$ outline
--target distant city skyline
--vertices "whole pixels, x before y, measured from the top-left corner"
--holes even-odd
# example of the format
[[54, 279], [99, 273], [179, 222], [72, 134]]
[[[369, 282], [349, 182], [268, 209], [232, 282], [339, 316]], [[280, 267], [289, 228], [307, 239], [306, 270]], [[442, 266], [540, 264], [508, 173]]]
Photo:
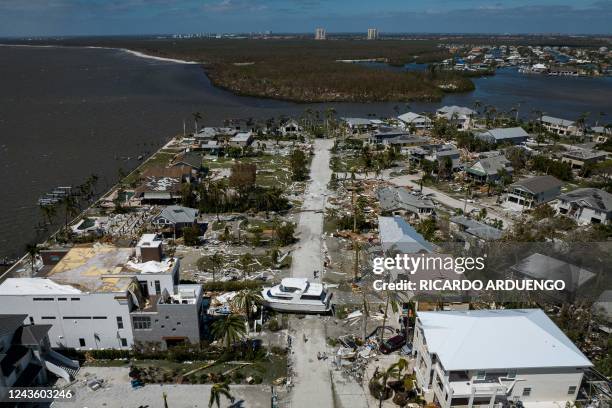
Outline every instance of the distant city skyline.
[[611, 34], [610, 23], [612, 19], [612, 0], [588, 0], [579, 2], [568, 0], [500, 0], [493, 2], [482, 0], [382, 0], [376, 2], [358, 0], [210, 0], [1, 0], [0, 5], [0, 36], [106, 35], [176, 33], [240, 33], [257, 32], [314, 33], [315, 27], [324, 27], [328, 33], [341, 32], [367, 32], [368, 28], [376, 27], [380, 33], [414, 32], [421, 33], [550, 33], [573, 34]]

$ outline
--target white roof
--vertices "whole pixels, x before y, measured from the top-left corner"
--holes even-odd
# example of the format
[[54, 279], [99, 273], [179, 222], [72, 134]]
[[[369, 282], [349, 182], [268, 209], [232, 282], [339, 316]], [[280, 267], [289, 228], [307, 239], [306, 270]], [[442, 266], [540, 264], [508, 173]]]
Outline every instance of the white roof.
[[292, 288], [296, 288], [302, 291], [307, 287], [308, 283], [308, 279], [306, 278], [285, 278], [281, 280], [281, 285], [285, 287]]
[[158, 235], [153, 233], [149, 233], [147, 234], [143, 234], [140, 239], [137, 245], [139, 247], [156, 247], [160, 246], [162, 242]]
[[232, 136], [231, 141], [236, 142], [245, 142], [249, 140], [252, 136], [252, 132], [248, 131], [250, 132], [243, 132], [237, 133], [233, 138]]
[[565, 367], [589, 367], [593, 365], [541, 309], [517, 309], [512, 310], [443, 311], [437, 312], [418, 312], [418, 317], [422, 325], [428, 349], [437, 355], [445, 370], [472, 370]]
[[50, 279], [42, 278], [7, 278], [0, 286], [0, 295], [53, 295], [76, 294], [84, 293], [72, 286], [60, 284]]

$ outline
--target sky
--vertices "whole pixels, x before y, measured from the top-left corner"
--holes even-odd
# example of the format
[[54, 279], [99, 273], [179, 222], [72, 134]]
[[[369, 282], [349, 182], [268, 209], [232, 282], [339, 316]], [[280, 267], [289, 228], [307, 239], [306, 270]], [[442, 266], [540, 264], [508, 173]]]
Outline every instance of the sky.
[[380, 32], [441, 33], [531, 33], [612, 34], [612, 0], [349, 0], [0, 0], [0, 36], [93, 35], [195, 33], [241, 33], [271, 31], [277, 33], [313, 32], [316, 27], [324, 27], [329, 32], [364, 32], [370, 27], [378, 28]]

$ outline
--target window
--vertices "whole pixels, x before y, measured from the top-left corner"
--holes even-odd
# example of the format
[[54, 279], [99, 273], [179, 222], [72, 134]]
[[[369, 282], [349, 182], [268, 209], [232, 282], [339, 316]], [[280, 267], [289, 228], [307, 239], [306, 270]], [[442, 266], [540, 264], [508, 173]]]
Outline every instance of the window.
[[159, 279], [154, 281], [155, 288], [155, 292], [156, 294], [160, 294], [161, 292], [161, 287]]
[[476, 375], [476, 380], [485, 380], [486, 378], [486, 372], [484, 371], [478, 371]]
[[108, 318], [105, 316], [94, 316], [93, 319], [96, 320], [104, 320]]
[[41, 319], [44, 320], [54, 320], [57, 318], [53, 316], [42, 316]]
[[66, 320], [80, 320], [91, 319], [91, 317], [87, 316], [64, 316], [63, 319]]
[[524, 388], [523, 391], [522, 396], [530, 396], [531, 394], [532, 389], [530, 388]]
[[577, 387], [575, 386], [569, 386], [568, 391], [568, 395], [574, 395], [576, 392]]
[[118, 329], [122, 329], [124, 328], [123, 321], [121, 316], [117, 316], [116, 318], [117, 322], [117, 325]]
[[86, 345], [85, 339], [83, 338], [79, 338], [79, 341], [80, 347], [85, 347]]
[[67, 298], [63, 297], [61, 297], [56, 300], [60, 301], [67, 301]]
[[71, 301], [80, 301], [80, 298], [76, 297], [75, 298], [71, 298]]
[[132, 321], [133, 319], [133, 328], [136, 330], [150, 329], [151, 327], [151, 318], [148, 316], [133, 316]]
[[126, 338], [122, 338], [120, 339], [121, 343], [122, 348], [123, 347], [127, 347], [128, 343], [127, 345], [127, 340]]
[[54, 299], [55, 298], [39, 297], [35, 297], [34, 296], [33, 301], [53, 301]]

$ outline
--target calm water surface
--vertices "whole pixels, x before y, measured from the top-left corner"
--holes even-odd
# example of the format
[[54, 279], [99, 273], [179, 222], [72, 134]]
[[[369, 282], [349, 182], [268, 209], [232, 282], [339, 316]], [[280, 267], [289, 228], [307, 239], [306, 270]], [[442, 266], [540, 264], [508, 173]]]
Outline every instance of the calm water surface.
[[[152, 153], [172, 136], [181, 132], [184, 118], [191, 125], [191, 112], [202, 111], [205, 124], [220, 124], [227, 118], [263, 118], [300, 115], [306, 108], [325, 109], [325, 104], [304, 105], [264, 99], [240, 97], [213, 87], [199, 66], [164, 62], [140, 58], [118, 50], [51, 48], [0, 47], [0, 188], [0, 257], [21, 255], [26, 243], [37, 238], [36, 225], [41, 218], [36, 202], [39, 196], [57, 186], [81, 184], [88, 175], [94, 173], [100, 176], [99, 191], [106, 189], [116, 181], [119, 167], [128, 170], [139, 164], [135, 157]], [[521, 102], [521, 112], [526, 114], [532, 109], [540, 109], [552, 115], [575, 118], [582, 112], [604, 112], [612, 116], [612, 82], [608, 79], [558, 78], [521, 75], [513, 71], [502, 70], [494, 77], [476, 79], [477, 90], [469, 94], [447, 96], [442, 103], [472, 106], [476, 99], [506, 111]], [[395, 114], [395, 108], [406, 109], [404, 103], [348, 104], [333, 104], [340, 116], [356, 116], [372, 114], [387, 116]], [[439, 104], [411, 103], [410, 108], [416, 111], [434, 110]]]

